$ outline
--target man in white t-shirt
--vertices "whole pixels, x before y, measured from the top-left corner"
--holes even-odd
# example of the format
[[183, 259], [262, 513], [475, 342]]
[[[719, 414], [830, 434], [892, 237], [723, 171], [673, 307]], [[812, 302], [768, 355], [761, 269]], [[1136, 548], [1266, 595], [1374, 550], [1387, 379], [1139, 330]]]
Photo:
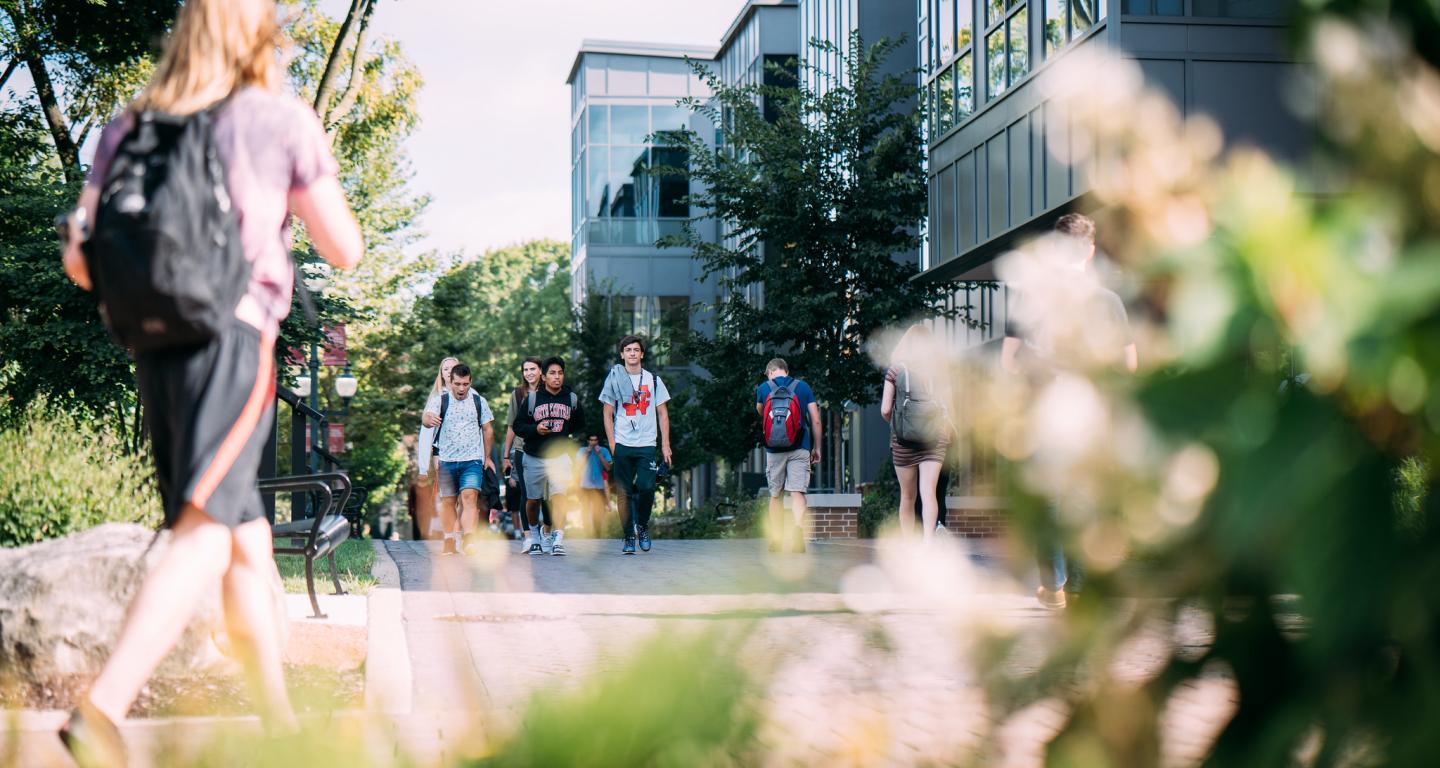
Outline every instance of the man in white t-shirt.
[[435, 451], [439, 459], [438, 485], [441, 504], [441, 522], [446, 536], [441, 554], [457, 553], [453, 531], [456, 522], [455, 499], [459, 495], [463, 511], [460, 522], [467, 551], [473, 546], [473, 536], [479, 525], [479, 492], [482, 486], [486, 468], [494, 472], [494, 465], [487, 449], [493, 444], [493, 414], [485, 399], [471, 390], [471, 369], [463, 363], [457, 363], [451, 370], [450, 391], [431, 396], [421, 422], [428, 427], [436, 427]]
[[617, 482], [618, 502], [624, 540], [622, 553], [634, 555], [638, 541], [640, 550], [648, 552], [651, 548], [648, 525], [654, 502], [657, 476], [659, 472], [656, 449], [658, 443], [660, 456], [667, 468], [672, 461], [667, 403], [670, 397], [662, 380], [642, 366], [645, 353], [644, 341], [638, 336], [630, 335], [622, 338], [618, 344], [623, 364], [614, 366], [607, 378], [599, 398], [603, 402], [604, 424], [613, 459], [613, 476]]

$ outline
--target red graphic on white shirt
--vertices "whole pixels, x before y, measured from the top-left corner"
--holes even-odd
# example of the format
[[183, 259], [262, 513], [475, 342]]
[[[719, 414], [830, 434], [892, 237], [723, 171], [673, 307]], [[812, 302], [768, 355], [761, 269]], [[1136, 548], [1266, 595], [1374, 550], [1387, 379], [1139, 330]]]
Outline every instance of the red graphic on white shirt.
[[638, 414], [643, 416], [648, 414], [648, 410], [651, 403], [651, 391], [649, 386], [642, 385], [637, 393], [632, 396], [632, 401], [621, 405], [628, 417], [634, 417]]

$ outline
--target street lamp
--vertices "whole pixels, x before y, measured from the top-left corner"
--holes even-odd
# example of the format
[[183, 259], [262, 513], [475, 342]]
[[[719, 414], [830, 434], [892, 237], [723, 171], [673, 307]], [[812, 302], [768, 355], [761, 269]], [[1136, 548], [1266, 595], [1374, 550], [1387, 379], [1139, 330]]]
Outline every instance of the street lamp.
[[336, 393], [341, 397], [345, 404], [345, 409], [348, 410], [349, 400], [354, 397], [358, 388], [358, 382], [351, 372], [349, 364], [347, 363], [344, 370], [335, 382]]

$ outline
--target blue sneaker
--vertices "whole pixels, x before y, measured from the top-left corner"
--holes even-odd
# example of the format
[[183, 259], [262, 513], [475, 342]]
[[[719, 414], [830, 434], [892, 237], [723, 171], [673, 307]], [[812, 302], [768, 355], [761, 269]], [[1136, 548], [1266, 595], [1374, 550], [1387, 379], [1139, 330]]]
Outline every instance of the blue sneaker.
[[637, 526], [638, 541], [641, 551], [648, 552], [651, 550], [652, 544], [650, 536], [648, 532], [648, 528], [644, 526]]
[[622, 554], [627, 555], [634, 555], [636, 552], [636, 538], [627, 536], [624, 540], [622, 551]]

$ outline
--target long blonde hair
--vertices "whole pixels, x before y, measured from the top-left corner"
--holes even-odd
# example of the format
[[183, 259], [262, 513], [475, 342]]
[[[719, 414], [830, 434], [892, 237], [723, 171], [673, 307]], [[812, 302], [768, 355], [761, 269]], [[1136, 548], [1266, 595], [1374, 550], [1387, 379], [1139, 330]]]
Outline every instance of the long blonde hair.
[[453, 357], [445, 357], [439, 364], [436, 377], [431, 394], [432, 396], [441, 393], [445, 388], [447, 381], [445, 366], [449, 363], [455, 364], [459, 362], [457, 358]]
[[226, 97], [241, 87], [252, 86], [278, 91], [281, 80], [281, 71], [276, 48], [280, 32], [274, 0], [186, 0], [169, 35], [151, 81], [132, 105], [134, 109], [150, 109], [181, 115], [194, 113]]

